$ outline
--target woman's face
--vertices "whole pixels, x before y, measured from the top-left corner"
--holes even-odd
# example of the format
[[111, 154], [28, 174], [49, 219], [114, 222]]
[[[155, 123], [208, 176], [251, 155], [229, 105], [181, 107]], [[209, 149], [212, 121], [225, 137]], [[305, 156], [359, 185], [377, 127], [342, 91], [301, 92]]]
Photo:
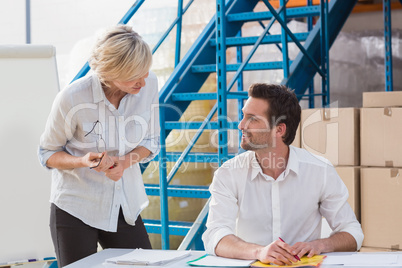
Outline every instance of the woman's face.
[[145, 79], [148, 77], [149, 73], [148, 71], [143, 77], [134, 80], [122, 82], [123, 81], [114, 81], [113, 83], [117, 89], [129, 94], [137, 94], [140, 92], [141, 88], [145, 86], [146, 84]]

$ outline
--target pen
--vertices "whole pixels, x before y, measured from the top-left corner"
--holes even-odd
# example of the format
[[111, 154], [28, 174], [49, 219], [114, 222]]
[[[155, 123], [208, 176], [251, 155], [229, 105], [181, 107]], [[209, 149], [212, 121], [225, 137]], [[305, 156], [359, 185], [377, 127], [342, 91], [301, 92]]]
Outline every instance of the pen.
[[20, 260], [7, 262], [7, 265], [16, 265], [24, 263], [33, 262], [39, 261], [36, 259], [22, 259], [24, 260]]
[[[301, 261], [299, 257], [296, 255], [293, 256], [299, 261]], [[280, 236], [279, 238], [282, 242], [286, 243]]]

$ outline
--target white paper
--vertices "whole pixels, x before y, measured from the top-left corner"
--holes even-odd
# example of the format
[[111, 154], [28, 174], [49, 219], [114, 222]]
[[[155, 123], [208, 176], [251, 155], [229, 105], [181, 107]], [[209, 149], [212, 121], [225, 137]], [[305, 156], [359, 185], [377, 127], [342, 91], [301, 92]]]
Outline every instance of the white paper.
[[349, 266], [375, 266], [394, 265], [398, 264], [398, 260], [399, 254], [380, 254], [376, 253], [372, 254], [363, 254], [355, 253], [357, 254], [345, 255], [328, 255], [324, 260], [323, 264], [328, 265], [332, 264], [333, 265], [335, 264]]
[[221, 267], [248, 267], [256, 260], [243, 260], [227, 258], [219, 257], [211, 255], [208, 255], [196, 261], [190, 261], [192, 266]]
[[164, 250], [152, 250], [140, 249], [136, 249], [131, 252], [120, 256], [107, 259], [106, 260], [107, 263], [123, 264], [128, 265], [163, 265], [190, 256], [191, 252], [189, 251]]

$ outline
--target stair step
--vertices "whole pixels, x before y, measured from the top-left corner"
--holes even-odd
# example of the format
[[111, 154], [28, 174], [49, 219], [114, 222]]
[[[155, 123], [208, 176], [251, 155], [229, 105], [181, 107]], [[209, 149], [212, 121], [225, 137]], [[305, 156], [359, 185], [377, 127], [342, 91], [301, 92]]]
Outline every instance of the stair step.
[[[199, 129], [201, 126], [203, 122], [180, 122], [166, 121], [165, 124], [165, 129], [169, 130], [176, 129], [182, 129], [186, 130], [193, 129]], [[205, 127], [204, 129], [221, 129], [218, 122], [209, 122]], [[230, 129], [238, 129], [238, 122], [227, 122], [228, 124], [227, 128]]]
[[[227, 17], [227, 21], [230, 22], [246, 22], [251, 21], [270, 20], [273, 16], [271, 12], [267, 11], [263, 12], [245, 12], [234, 14], [229, 14]], [[309, 7], [287, 8], [286, 10], [286, 14], [287, 18], [294, 18], [314, 16], [319, 16], [320, 14], [320, 7], [318, 6], [311, 6]]]
[[[259, 37], [230, 37], [226, 39], [226, 46], [250, 46], [254, 45]], [[261, 43], [262, 44], [276, 44], [281, 43], [281, 35], [270, 35], [265, 37], [264, 37]], [[308, 32], [303, 32], [305, 33], [296, 33], [294, 34], [296, 37], [298, 41], [302, 42], [306, 40], [309, 34]], [[210, 41], [210, 45], [212, 46], [216, 46], [216, 39], [211, 39]], [[289, 38], [289, 42], [293, 42], [293, 40]]]
[[[283, 67], [283, 62], [281, 61], [278, 61], [274, 62], [268, 62], [252, 63], [248, 63], [244, 69], [244, 71], [266, 70], [271, 70], [282, 69]], [[217, 65], [215, 64], [208, 64], [206, 65], [196, 65], [192, 66], [192, 72], [195, 73], [211, 73], [216, 72]], [[228, 64], [226, 68], [227, 73], [228, 72], [234, 72], [238, 70], [241, 65], [242, 64]], [[289, 61], [290, 66], [292, 61]]]
[[[209, 187], [207, 186], [202, 186], [182, 185], [169, 185], [167, 188], [168, 196], [178, 197], [195, 198], [209, 198], [210, 196]], [[160, 194], [160, 186], [157, 184], [145, 184], [145, 188], [147, 195], [155, 196], [159, 196]]]
[[[174, 235], [185, 236], [188, 232], [192, 226], [192, 222], [171, 221], [169, 221], [169, 233], [170, 235]], [[143, 219], [143, 221], [148, 233], [153, 233], [160, 234], [161, 232], [161, 221], [159, 220]]]
[[[174, 93], [172, 96], [173, 101], [186, 101], [205, 100], [216, 100], [217, 98], [217, 93], [200, 93], [196, 92], [198, 93]], [[248, 97], [248, 93], [247, 91], [244, 91], [240, 92], [228, 92], [227, 95], [227, 99], [247, 99]]]
[[[218, 163], [218, 154], [216, 153], [189, 153], [184, 160], [185, 162], [200, 163]], [[167, 152], [166, 155], [166, 161], [163, 162], [177, 162], [182, 153], [180, 152]], [[228, 159], [232, 158], [236, 155], [234, 154], [228, 154]], [[158, 156], [157, 156], [151, 161], [158, 161]]]

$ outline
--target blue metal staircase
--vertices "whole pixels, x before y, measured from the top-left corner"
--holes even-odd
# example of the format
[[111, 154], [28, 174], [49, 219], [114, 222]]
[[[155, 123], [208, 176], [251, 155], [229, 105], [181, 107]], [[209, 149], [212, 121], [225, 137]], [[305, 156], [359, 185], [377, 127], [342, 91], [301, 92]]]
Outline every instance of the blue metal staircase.
[[[169, 234], [175, 233], [179, 230], [188, 234], [179, 249], [202, 249], [202, 244], [200, 239], [205, 223], [208, 209], [206, 205], [193, 225], [174, 222], [169, 222], [167, 198], [173, 194], [175, 186], [169, 184], [182, 163], [194, 161], [208, 162], [214, 159], [219, 165], [229, 158], [234, 156], [227, 153], [227, 130], [237, 129], [237, 122], [227, 122], [227, 99], [239, 99], [240, 109], [242, 104], [242, 99], [247, 98], [247, 92], [243, 91], [241, 80], [243, 71], [284, 69], [284, 78], [283, 83], [295, 89], [300, 99], [304, 96], [307, 89], [314, 76], [318, 72], [322, 75], [324, 92], [318, 95], [323, 95], [323, 106], [329, 103], [328, 77], [328, 50], [352, 9], [356, 1], [332, 0], [328, 6], [324, 0], [321, 6], [310, 6], [287, 9], [283, 7], [285, 2], [281, 1], [282, 7], [276, 11], [267, 0], [263, 1], [270, 11], [264, 12], [252, 12], [259, 1], [255, 0], [217, 0], [217, 14], [206, 27], [192, 47], [176, 67], [173, 73], [160, 92], [161, 116], [161, 141], [165, 139], [171, 129], [199, 129], [184, 152], [167, 153], [163, 147], [158, 158], [177, 162], [168, 175], [160, 160], [160, 192], [162, 213], [160, 222], [153, 222], [162, 235], [162, 248], [169, 249]], [[193, 100], [217, 99], [217, 102], [203, 122], [178, 122], [180, 116], [177, 110], [184, 111]], [[189, 153], [204, 129], [219, 129], [219, 145], [218, 158], [209, 154]], [[281, 49], [284, 54], [283, 61], [277, 62], [270, 62], [248, 63], [258, 46], [266, 44], [281, 44]], [[294, 34], [286, 26], [287, 19], [305, 17], [317, 16], [321, 14], [327, 14], [325, 21], [319, 20], [311, 32]], [[251, 37], [241, 37], [241, 27], [245, 22], [271, 20], [267, 26], [261, 23], [264, 29], [263, 33], [259, 36]], [[240, 48], [244, 46], [253, 46], [249, 55], [242, 62], [242, 54], [238, 54], [238, 64], [226, 64], [226, 48], [233, 46]], [[217, 74], [217, 93], [197, 93], [211, 72]], [[287, 42], [294, 42], [304, 53], [300, 53], [294, 62], [289, 61], [287, 50]], [[269, 35], [269, 30], [275, 20], [279, 21], [284, 29], [281, 35]], [[188, 190], [193, 192], [188, 197], [198, 197], [208, 198], [209, 194], [201, 187], [196, 187]], [[228, 84], [226, 80], [227, 72], [236, 72], [234, 77]], [[218, 116], [218, 122], [210, 122], [216, 112]], [[237, 92], [230, 90], [237, 81]], [[308, 94], [311, 99], [318, 94]], [[176, 196], [185, 195], [185, 191]], [[304, 47], [299, 43], [305, 41]]]

